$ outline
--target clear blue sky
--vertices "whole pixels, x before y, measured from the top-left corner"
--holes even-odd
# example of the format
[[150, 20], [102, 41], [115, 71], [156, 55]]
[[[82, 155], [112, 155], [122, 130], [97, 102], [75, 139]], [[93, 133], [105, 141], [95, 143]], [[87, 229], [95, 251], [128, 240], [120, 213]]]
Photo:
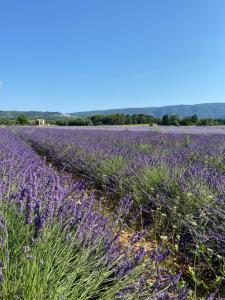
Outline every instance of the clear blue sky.
[[219, 0], [37, 0], [2, 0], [0, 4], [0, 110], [12, 109], [19, 110], [43, 110], [69, 112], [84, 110], [131, 107], [158, 106], [174, 104], [190, 104], [208, 102], [225, 102], [225, 0]]

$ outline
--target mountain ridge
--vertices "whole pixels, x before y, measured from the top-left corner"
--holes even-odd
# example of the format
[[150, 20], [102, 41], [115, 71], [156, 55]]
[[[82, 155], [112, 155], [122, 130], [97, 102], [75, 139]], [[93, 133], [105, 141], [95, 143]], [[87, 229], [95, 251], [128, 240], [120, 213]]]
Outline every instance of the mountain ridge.
[[80, 112], [70, 113], [70, 115], [75, 116], [79, 116], [86, 117], [98, 114], [112, 114], [116, 113], [133, 114], [142, 114], [151, 115], [155, 117], [161, 117], [166, 114], [174, 114], [178, 115], [182, 117], [188, 116], [196, 114], [201, 118], [225, 118], [225, 103], [202, 103], [200, 104], [188, 105], [184, 104], [176, 105], [172, 105], [157, 107], [152, 107], [132, 108], [128, 108], [112, 109], [102, 110], [84, 111]]
[[225, 102], [223, 103], [205, 103], [190, 105], [183, 104], [177, 105], [170, 105], [158, 107], [150, 107], [128, 108], [124, 108], [101, 110], [84, 111], [72, 113], [67, 113], [44, 111], [18, 111], [10, 110], [6, 111], [0, 110], [0, 119], [16, 119], [20, 114], [25, 114], [31, 119], [43, 118], [44, 119], [53, 120], [60, 119], [66, 117], [88, 117], [94, 115], [101, 114], [99, 115], [107, 114], [105, 115], [118, 113], [129, 114], [142, 114], [151, 115], [155, 117], [161, 117], [166, 114], [170, 115], [174, 114], [181, 117], [190, 116], [196, 114], [200, 118], [212, 118], [216, 119], [221, 118], [225, 118]]

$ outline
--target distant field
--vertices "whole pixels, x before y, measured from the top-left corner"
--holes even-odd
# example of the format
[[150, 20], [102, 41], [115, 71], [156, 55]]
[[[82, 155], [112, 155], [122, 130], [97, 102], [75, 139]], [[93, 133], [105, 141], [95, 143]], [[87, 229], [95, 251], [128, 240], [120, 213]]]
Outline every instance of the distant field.
[[74, 130], [79, 129], [87, 129], [94, 130], [98, 129], [107, 130], [115, 130], [119, 131], [123, 130], [134, 131], [143, 131], [169, 133], [177, 133], [204, 134], [225, 134], [225, 126], [221, 125], [222, 126], [178, 126], [180, 127], [174, 126], [157, 126], [141, 125], [137, 124], [139, 125], [116, 125], [110, 126], [112, 125], [98, 126], [79, 126], [69, 127], [54, 126], [54, 128], [65, 128]]

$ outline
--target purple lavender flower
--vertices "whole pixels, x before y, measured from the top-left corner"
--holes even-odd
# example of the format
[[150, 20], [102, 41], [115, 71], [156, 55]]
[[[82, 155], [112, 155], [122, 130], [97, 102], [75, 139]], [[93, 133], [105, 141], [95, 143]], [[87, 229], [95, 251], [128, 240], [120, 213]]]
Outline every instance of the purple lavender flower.
[[0, 284], [2, 284], [4, 279], [3, 272], [3, 265], [1, 261], [0, 262]]

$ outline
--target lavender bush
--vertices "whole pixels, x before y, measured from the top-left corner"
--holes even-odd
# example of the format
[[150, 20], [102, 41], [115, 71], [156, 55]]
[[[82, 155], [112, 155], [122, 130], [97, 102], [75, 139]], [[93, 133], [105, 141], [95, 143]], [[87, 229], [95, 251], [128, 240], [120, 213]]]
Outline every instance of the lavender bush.
[[97, 186], [114, 193], [117, 199], [131, 192], [137, 207], [142, 206], [144, 212], [143, 223], [152, 227], [156, 235], [171, 244], [181, 254], [183, 262], [192, 265], [189, 271], [196, 284], [206, 286], [206, 282], [202, 278], [213, 278], [212, 282], [223, 284], [224, 277], [225, 239], [225, 203], [224, 199], [225, 189], [225, 134], [181, 134], [150, 132], [140, 132], [122, 131], [49, 129], [22, 128], [16, 130], [20, 136], [31, 144], [33, 148], [52, 161], [59, 167], [84, 177]]

